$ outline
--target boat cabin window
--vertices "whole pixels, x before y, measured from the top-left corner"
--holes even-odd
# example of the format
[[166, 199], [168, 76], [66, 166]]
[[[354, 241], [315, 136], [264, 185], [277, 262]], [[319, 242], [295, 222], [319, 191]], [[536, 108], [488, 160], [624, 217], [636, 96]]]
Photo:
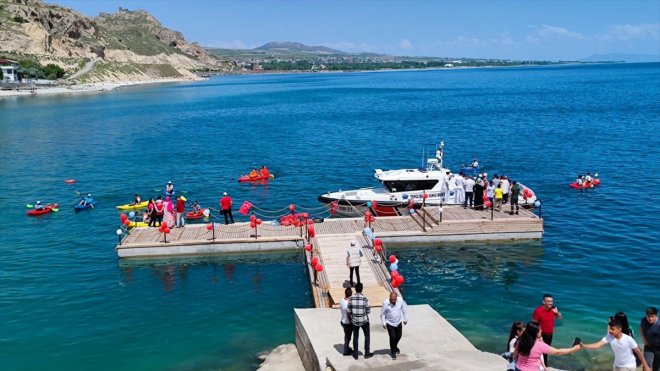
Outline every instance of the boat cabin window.
[[383, 184], [390, 192], [403, 192], [423, 190], [430, 190], [438, 183], [438, 179], [426, 179], [424, 180], [416, 180], [388, 181], [384, 181]]

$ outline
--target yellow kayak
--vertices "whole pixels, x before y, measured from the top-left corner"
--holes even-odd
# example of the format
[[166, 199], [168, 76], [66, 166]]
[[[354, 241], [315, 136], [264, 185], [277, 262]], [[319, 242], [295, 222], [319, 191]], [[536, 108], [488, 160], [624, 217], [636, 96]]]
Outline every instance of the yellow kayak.
[[128, 204], [116, 206], [118, 210], [137, 210], [142, 209], [147, 207], [148, 203], [148, 201], [144, 201], [142, 202], [134, 205]]
[[131, 221], [129, 225], [128, 226], [129, 228], [140, 227], [147, 227], [148, 225], [149, 224], [141, 221], [136, 221], [138, 222]]

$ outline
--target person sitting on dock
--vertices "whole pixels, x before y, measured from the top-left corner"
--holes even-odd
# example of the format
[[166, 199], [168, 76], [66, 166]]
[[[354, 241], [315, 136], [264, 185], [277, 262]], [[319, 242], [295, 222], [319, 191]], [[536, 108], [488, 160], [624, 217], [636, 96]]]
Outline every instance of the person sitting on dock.
[[174, 195], [175, 191], [174, 186], [172, 182], [173, 181], [168, 181], [168, 182], [165, 189], [165, 193], [167, 196], [171, 196]]
[[259, 172], [255, 169], [254, 169], [250, 172], [249, 177], [251, 178], [255, 178], [259, 177]]
[[265, 164], [260, 170], [260, 176], [264, 178], [269, 178], [270, 176], [270, 174], [268, 169]]
[[42, 201], [37, 201], [34, 206], [34, 209], [37, 210], [43, 210], [44, 208], [44, 207], [41, 202]]
[[137, 205], [141, 203], [141, 198], [139, 194], [134, 194], [134, 198], [133, 202], [128, 205]]

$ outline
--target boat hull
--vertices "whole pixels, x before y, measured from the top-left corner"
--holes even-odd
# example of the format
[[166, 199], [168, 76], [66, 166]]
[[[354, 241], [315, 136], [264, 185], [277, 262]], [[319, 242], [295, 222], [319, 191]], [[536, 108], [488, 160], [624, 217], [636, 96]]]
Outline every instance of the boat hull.
[[[332, 204], [336, 202], [335, 216], [340, 217], [360, 217], [368, 210], [376, 216], [394, 216], [409, 215], [411, 208], [418, 209], [422, 207], [423, 203], [426, 207], [449, 206], [461, 206], [464, 202], [457, 202], [456, 192], [452, 189], [445, 198], [445, 192], [428, 191], [426, 202], [423, 198], [424, 192], [394, 193], [384, 193], [380, 190], [374, 191], [371, 189], [363, 189], [354, 191], [336, 192], [325, 194], [318, 197], [318, 201], [325, 205], [328, 211], [332, 213]], [[519, 200], [519, 206], [527, 208], [533, 208], [537, 197], [532, 193], [532, 197], [525, 197], [522, 191]], [[347, 194], [354, 196], [347, 198]], [[414, 200], [411, 207], [411, 199]]]

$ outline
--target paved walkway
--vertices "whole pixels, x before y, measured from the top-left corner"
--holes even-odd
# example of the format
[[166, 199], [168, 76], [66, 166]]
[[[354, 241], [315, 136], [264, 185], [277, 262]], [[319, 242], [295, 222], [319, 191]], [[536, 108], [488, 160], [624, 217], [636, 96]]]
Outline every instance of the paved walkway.
[[457, 330], [437, 312], [427, 305], [409, 305], [409, 323], [403, 328], [403, 337], [399, 345], [401, 353], [394, 361], [389, 355], [389, 339], [386, 331], [380, 323], [380, 308], [373, 308], [370, 316], [371, 344], [371, 351], [375, 353], [374, 358], [364, 359], [364, 338], [361, 332], [359, 338], [359, 359], [355, 360], [350, 356], [343, 356], [343, 330], [340, 325], [340, 311], [331, 309], [295, 309], [296, 325], [296, 346], [307, 370], [325, 370], [327, 366], [334, 370], [425, 370], [448, 371], [501, 371], [506, 369], [507, 363], [500, 355], [479, 351]]

